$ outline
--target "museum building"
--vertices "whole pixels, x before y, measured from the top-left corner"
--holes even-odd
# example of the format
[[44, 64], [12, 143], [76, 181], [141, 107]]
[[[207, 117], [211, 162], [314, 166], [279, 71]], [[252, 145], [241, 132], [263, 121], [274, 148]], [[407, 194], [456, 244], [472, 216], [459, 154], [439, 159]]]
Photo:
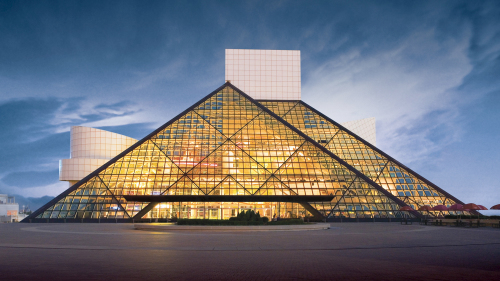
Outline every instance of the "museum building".
[[73, 127], [71, 131], [71, 157], [60, 161], [60, 179], [71, 182], [68, 189], [26, 218], [23, 222], [49, 222], [64, 221], [99, 222], [103, 221], [124, 222], [182, 218], [227, 219], [244, 210], [252, 209], [264, 216], [286, 218], [309, 217], [331, 221], [341, 220], [376, 221], [443, 214], [399, 211], [401, 207], [410, 206], [415, 210], [424, 205], [451, 205], [462, 202], [380, 150], [376, 147], [375, 118], [370, 118], [339, 124], [301, 100], [300, 51], [268, 50], [231, 50], [226, 50], [226, 83], [139, 141], [128, 137], [93, 128]]

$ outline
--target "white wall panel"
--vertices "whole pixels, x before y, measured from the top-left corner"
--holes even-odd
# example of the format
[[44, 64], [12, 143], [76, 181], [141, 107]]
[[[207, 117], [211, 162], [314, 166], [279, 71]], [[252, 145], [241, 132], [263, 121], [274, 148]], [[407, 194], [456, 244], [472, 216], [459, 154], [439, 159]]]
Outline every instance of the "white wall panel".
[[126, 136], [94, 128], [78, 126], [73, 126], [70, 133], [71, 137], [71, 144], [70, 159], [66, 159], [60, 160], [59, 171], [59, 179], [62, 181], [70, 181], [70, 184], [73, 184], [86, 176], [138, 141], [137, 140]]
[[137, 140], [126, 136], [98, 129], [79, 126], [73, 126], [71, 129], [71, 147], [70, 158], [80, 158], [103, 159], [110, 159], [117, 155], [124, 150], [134, 144]]
[[300, 51], [296, 50], [259, 50], [237, 49], [226, 49], [225, 58], [225, 81], [229, 80], [234, 85], [255, 99], [286, 100], [301, 100], [301, 78]]

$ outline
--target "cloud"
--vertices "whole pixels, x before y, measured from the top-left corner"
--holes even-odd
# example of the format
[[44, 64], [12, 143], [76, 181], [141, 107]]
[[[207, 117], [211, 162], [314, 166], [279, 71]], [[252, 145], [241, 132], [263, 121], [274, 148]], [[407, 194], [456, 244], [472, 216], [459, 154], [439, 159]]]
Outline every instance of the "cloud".
[[119, 134], [121, 134], [139, 140], [143, 138], [149, 134], [155, 129], [158, 127], [156, 127], [152, 128], [152, 123], [137, 123], [133, 124], [116, 126], [110, 126], [100, 127], [98, 128]]
[[52, 118], [54, 112], [61, 106], [61, 102], [53, 97], [49, 99], [36, 99], [14, 100], [0, 104], [0, 119], [2, 130], [0, 130], [0, 143], [3, 144], [10, 141], [27, 142], [31, 140], [38, 139], [41, 135], [45, 135], [51, 130], [45, 126]]
[[[311, 72], [303, 86], [303, 99], [335, 120], [340, 122], [370, 117], [377, 117], [377, 142], [397, 158], [410, 162], [427, 157], [442, 146], [457, 140], [459, 129], [454, 126], [460, 101], [456, 88], [461, 85], [464, 78], [472, 69], [467, 53], [471, 33], [465, 29], [461, 36], [441, 41], [433, 28], [417, 30], [401, 40], [391, 48], [377, 51], [363, 52], [363, 48], [355, 46], [345, 53], [327, 61]], [[438, 139], [432, 137], [437, 128], [453, 133]], [[425, 123], [425, 128], [417, 124]]]
[[48, 171], [58, 169], [58, 160], [69, 156], [69, 151], [70, 143], [69, 133], [61, 133], [57, 134], [48, 134], [33, 141], [23, 143], [15, 140], [12, 141], [4, 140], [2, 146], [3, 151], [0, 163], [0, 177], [4, 177], [11, 173], [37, 171], [37, 172]]
[[89, 122], [82, 123], [81, 126], [92, 127], [101, 127], [120, 126], [133, 124], [138, 123], [144, 123], [144, 121], [148, 121], [147, 116], [144, 116], [144, 114], [128, 114], [130, 115], [120, 116], [116, 116], [100, 120]]
[[40, 197], [48, 195], [49, 196], [56, 196], [63, 192], [64, 190], [68, 189], [69, 185], [68, 182], [58, 181], [58, 179], [54, 179], [53, 183], [49, 184], [31, 187], [22, 188], [13, 186], [7, 186], [0, 183], [0, 192], [10, 194], [16, 194], [27, 197], [27, 196], [32, 197]]
[[58, 179], [59, 171], [57, 170], [52, 170], [46, 171], [41, 172], [35, 171], [17, 172], [11, 173], [1, 179], [2, 182], [10, 186], [20, 188], [30, 188], [39, 186], [43, 186], [47, 185], [52, 184]]
[[0, 144], [2, 148], [2, 157], [0, 161], [0, 190], [3, 192], [34, 196], [41, 196], [47, 194], [55, 195], [67, 187], [67, 183], [59, 183], [58, 178], [58, 160], [69, 157], [70, 143], [69, 128], [73, 125], [93, 124], [103, 126], [123, 126], [138, 123], [136, 116], [139, 111], [131, 101], [124, 101], [108, 104], [100, 103], [96, 104], [82, 98], [51, 98], [41, 99], [29, 98], [8, 101], [0, 104], [0, 120], [2, 128], [0, 132]]
[[159, 81], [164, 82], [176, 78], [179, 74], [183, 72], [187, 66], [187, 62], [185, 60], [177, 58], [161, 67], [150, 70], [146, 72], [137, 72], [137, 71], [133, 73], [133, 79], [124, 83], [124, 92], [133, 92], [147, 88]]

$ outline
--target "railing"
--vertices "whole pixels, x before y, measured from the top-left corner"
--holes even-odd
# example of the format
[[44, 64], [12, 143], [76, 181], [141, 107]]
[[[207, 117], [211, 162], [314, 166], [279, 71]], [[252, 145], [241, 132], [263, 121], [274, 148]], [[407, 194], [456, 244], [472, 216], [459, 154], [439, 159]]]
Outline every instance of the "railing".
[[500, 228], [500, 220], [494, 219], [422, 219], [420, 222], [421, 225], [445, 226], [466, 227], [471, 227], [469, 228], [478, 227], [493, 227]]

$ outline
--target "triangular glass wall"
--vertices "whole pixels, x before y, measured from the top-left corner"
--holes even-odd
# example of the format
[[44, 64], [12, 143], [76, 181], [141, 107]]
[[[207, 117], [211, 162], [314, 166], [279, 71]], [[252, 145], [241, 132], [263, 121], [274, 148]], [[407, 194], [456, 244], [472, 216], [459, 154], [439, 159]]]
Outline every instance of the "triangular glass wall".
[[[456, 203], [463, 203], [457, 199], [401, 164], [397, 161], [335, 122], [301, 101], [259, 101], [265, 106], [295, 127], [299, 129], [317, 142], [388, 191], [415, 209], [424, 205], [434, 206], [443, 204], [449, 206]], [[349, 206], [348, 210], [355, 209], [369, 212], [374, 206], [378, 208], [378, 204], [364, 205], [360, 207]], [[371, 201], [366, 198], [366, 202]]]
[[[299, 204], [310, 204], [325, 216], [341, 213], [345, 216], [385, 217], [390, 216], [400, 216], [399, 207], [406, 204], [310, 138], [228, 83], [220, 88], [95, 171], [33, 214], [30, 218], [50, 219], [119, 218], [141, 218], [154, 207], [163, 208], [156, 203], [125, 201], [126, 196], [137, 198], [144, 196], [217, 196], [224, 195], [244, 196], [252, 203], [251, 196], [325, 196], [331, 196], [334, 200]], [[163, 204], [181, 216], [185, 211], [193, 213], [192, 206], [201, 204], [180, 202]], [[225, 211], [212, 212], [214, 203], [203, 203], [204, 211], [208, 210], [208, 216], [225, 217]], [[290, 107], [285, 110], [292, 111], [296, 108]], [[325, 131], [320, 134], [332, 134]]]

